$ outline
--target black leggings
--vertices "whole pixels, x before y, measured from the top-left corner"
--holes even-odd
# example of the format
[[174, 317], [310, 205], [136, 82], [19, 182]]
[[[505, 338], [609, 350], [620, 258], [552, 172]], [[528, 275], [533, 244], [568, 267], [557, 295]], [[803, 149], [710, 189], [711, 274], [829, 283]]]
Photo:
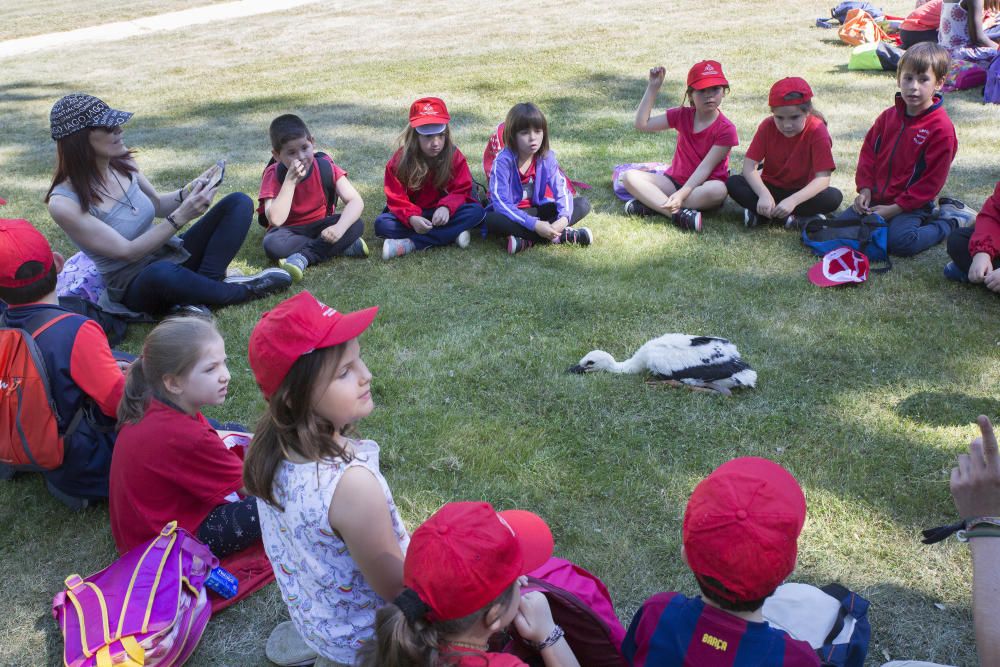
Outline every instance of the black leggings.
[[[800, 204], [795, 208], [794, 213], [798, 215], [810, 215], [831, 213], [839, 207], [843, 198], [842, 194], [837, 188], [828, 187], [810, 199]], [[729, 177], [726, 184], [730, 197], [742, 207], [755, 212], [759, 198], [745, 178], [740, 173]], [[777, 203], [797, 192], [797, 190], [781, 188], [765, 183], [765, 186]]]
[[[537, 242], [548, 241], [533, 231], [529, 230], [518, 222], [498, 212], [490, 211], [486, 214], [485, 222], [487, 233], [504, 237], [512, 235]], [[555, 203], [550, 202], [535, 208], [522, 209], [528, 214], [549, 222], [555, 221], [558, 217], [558, 211]], [[573, 198], [573, 211], [568, 225], [573, 226], [590, 212], [590, 203], [585, 197], [577, 196]]]
[[207, 546], [217, 558], [221, 558], [249, 547], [261, 539], [261, 528], [258, 513], [256, 496], [249, 496], [241, 500], [220, 505], [212, 510], [198, 528], [196, 537]]

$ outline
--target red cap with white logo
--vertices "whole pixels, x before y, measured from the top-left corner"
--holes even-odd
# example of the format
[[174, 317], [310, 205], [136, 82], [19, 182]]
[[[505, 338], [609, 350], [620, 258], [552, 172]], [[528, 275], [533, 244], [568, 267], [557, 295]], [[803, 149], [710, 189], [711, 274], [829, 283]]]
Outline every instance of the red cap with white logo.
[[867, 280], [869, 273], [869, 259], [863, 253], [846, 246], [842, 246], [826, 253], [821, 260], [810, 269], [808, 273], [809, 280], [817, 286], [824, 287], [862, 283]]
[[323, 304], [306, 290], [280, 303], [273, 309], [264, 313], [250, 335], [248, 354], [250, 366], [266, 400], [270, 398], [278, 388], [298, 358], [315, 350], [338, 345], [357, 337], [370, 325], [378, 311], [378, 306], [350, 313], [342, 313]]
[[720, 63], [712, 60], [707, 60], [696, 63], [689, 71], [686, 84], [697, 91], [715, 86], [728, 86], [729, 83], [724, 74]]
[[420, 134], [425, 135], [439, 134], [444, 131], [450, 119], [445, 103], [440, 98], [432, 97], [424, 97], [413, 102], [410, 108], [409, 117], [409, 125]]

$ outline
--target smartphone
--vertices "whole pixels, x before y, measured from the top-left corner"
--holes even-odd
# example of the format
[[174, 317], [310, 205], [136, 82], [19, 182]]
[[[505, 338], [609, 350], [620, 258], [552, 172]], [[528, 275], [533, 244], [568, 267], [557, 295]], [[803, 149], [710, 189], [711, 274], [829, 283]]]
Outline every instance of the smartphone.
[[210, 180], [210, 183], [206, 189], [210, 190], [219, 186], [222, 182], [224, 178], [226, 163], [226, 159], [219, 159], [216, 164], [216, 170], [213, 176]]

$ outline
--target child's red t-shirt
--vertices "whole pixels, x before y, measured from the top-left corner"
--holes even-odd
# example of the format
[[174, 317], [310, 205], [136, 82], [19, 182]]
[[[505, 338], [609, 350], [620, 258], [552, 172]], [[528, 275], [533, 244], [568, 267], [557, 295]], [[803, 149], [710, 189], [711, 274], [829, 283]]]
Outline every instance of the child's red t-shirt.
[[441, 664], [450, 667], [527, 667], [526, 663], [514, 655], [505, 653], [486, 652], [445, 644], [440, 647]]
[[153, 399], [141, 420], [135, 424], [126, 424], [118, 434], [111, 462], [109, 507], [112, 533], [120, 554], [156, 536], [167, 522], [177, 520], [178, 526], [195, 535], [200, 525], [214, 508], [226, 502], [226, 497], [242, 488], [243, 462], [236, 453], [228, 449], [202, 414], [191, 416]]
[[[322, 219], [327, 216], [327, 199], [323, 187], [321, 173], [315, 164], [315, 160], [326, 160], [332, 165], [334, 185], [339, 178], [347, 175], [347, 172], [333, 162], [327, 155], [316, 157], [305, 179], [296, 185], [288, 217], [282, 226], [306, 225]], [[262, 204], [266, 200], [275, 198], [280, 191], [282, 184], [277, 178], [276, 172], [279, 162], [268, 166], [264, 171], [258, 199]]]
[[[702, 131], [694, 132], [695, 109], [689, 106], [667, 109], [666, 114], [669, 127], [678, 131], [677, 145], [669, 168], [666, 173], [683, 186], [695, 171], [712, 147], [718, 145], [730, 148], [739, 144], [738, 135], [735, 126], [721, 111], [715, 121]], [[726, 181], [728, 175], [729, 153], [717, 164], [707, 180], [715, 180]]]
[[761, 122], [745, 156], [755, 162], [763, 162], [762, 178], [765, 183], [784, 189], [799, 190], [810, 182], [817, 172], [835, 170], [835, 164], [832, 153], [832, 140], [825, 124], [817, 116], [809, 115], [802, 132], [792, 137], [787, 137], [779, 131], [772, 117], [768, 117]]

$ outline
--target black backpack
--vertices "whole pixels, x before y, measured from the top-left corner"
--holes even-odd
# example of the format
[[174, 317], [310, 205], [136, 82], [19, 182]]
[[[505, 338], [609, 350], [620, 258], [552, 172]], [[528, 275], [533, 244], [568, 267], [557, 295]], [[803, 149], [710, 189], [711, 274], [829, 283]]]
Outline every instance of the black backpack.
[[[327, 158], [327, 153], [318, 152], [314, 153], [314, 167], [319, 167], [321, 180], [326, 197], [327, 207], [326, 212], [327, 216], [331, 215], [337, 203], [337, 199], [332, 164]], [[258, 223], [266, 229], [270, 224], [265, 214], [264, 202], [260, 201], [258, 207]], [[283, 183], [287, 173], [287, 169], [284, 165], [279, 163], [276, 169], [276, 176], [279, 183]], [[277, 161], [272, 157], [265, 166], [265, 171], [271, 165]]]

